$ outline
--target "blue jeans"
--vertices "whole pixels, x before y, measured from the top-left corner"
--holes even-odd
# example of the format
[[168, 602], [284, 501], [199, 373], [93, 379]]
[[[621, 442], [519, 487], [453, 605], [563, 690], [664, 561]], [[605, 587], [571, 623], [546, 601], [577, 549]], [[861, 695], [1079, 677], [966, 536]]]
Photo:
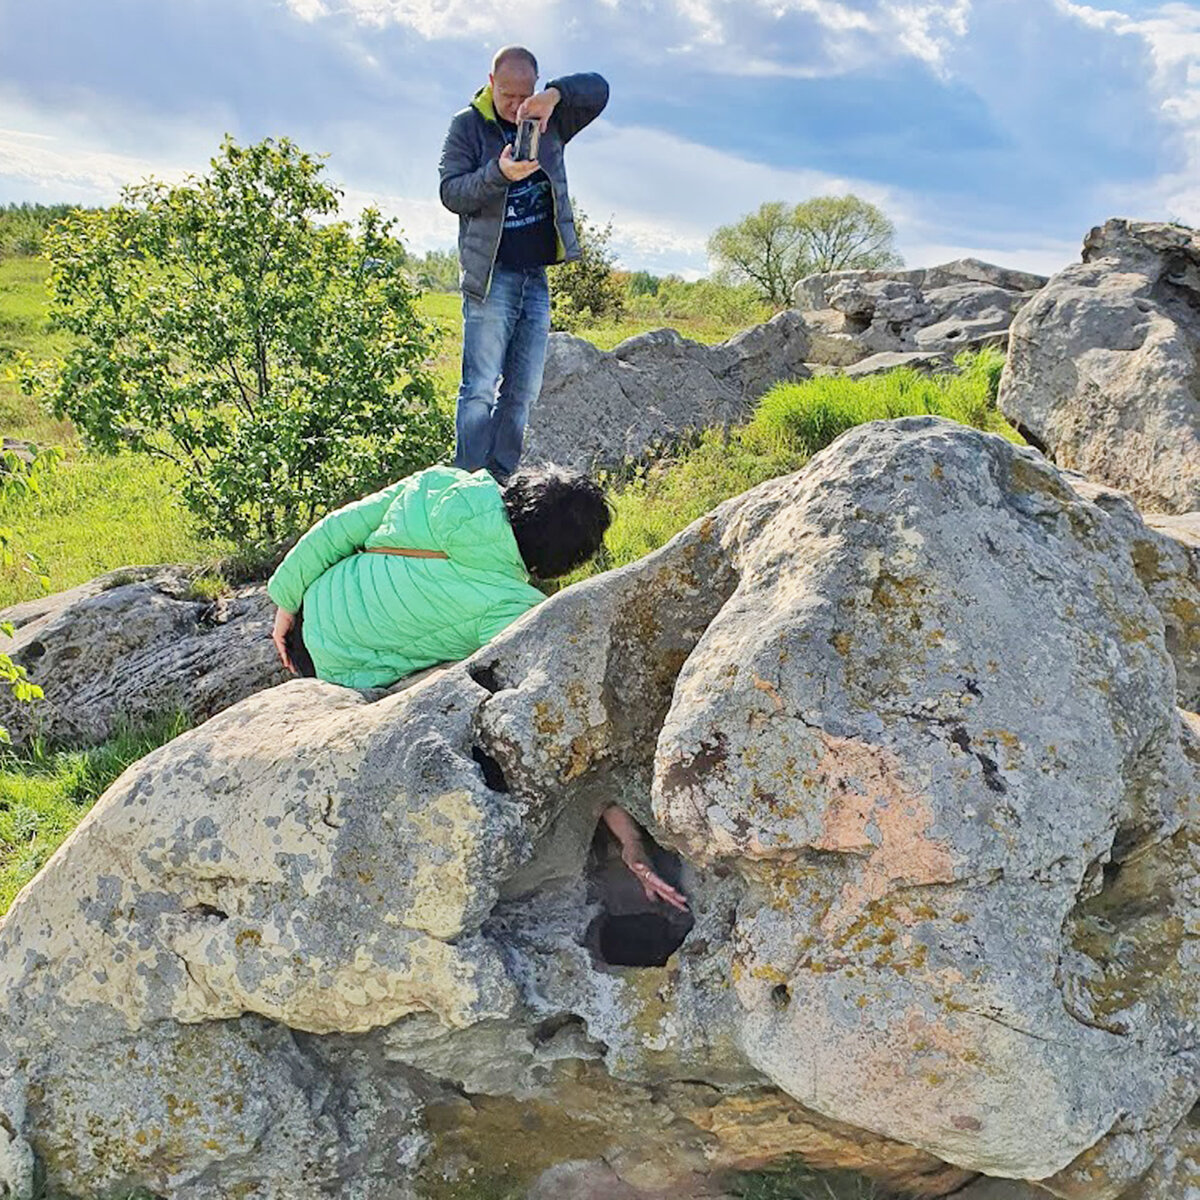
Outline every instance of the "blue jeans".
[[455, 466], [472, 472], [485, 467], [502, 480], [518, 467], [529, 409], [540, 392], [550, 320], [549, 292], [545, 267], [509, 268], [496, 263], [487, 300], [482, 303], [467, 295], [463, 299], [463, 335], [462, 378], [457, 401]]

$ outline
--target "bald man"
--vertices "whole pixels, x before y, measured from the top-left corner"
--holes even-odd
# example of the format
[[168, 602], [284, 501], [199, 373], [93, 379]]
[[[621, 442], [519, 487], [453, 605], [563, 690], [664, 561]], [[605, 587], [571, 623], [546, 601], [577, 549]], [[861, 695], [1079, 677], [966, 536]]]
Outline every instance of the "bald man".
[[[581, 257], [568, 192], [563, 153], [566, 143], [600, 114], [608, 101], [608, 83], [598, 74], [585, 73], [556, 78], [537, 92], [538, 67], [535, 56], [522, 46], [506, 46], [495, 54], [487, 85], [477, 92], [471, 104], [453, 117], [440, 160], [440, 195], [444, 206], [459, 215], [459, 250], [463, 304], [462, 380], [457, 400], [455, 465], [470, 472], [485, 467], [502, 483], [519, 463], [529, 409], [540, 391], [550, 316], [546, 266]], [[542, 131], [536, 160], [518, 161], [512, 151], [519, 121], [537, 118]]]

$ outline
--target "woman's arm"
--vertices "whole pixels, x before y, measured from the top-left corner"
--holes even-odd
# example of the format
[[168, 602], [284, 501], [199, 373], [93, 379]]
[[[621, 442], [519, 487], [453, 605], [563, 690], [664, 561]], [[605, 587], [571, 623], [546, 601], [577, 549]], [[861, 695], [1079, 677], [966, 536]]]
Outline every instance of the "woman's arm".
[[381, 523], [388, 509], [408, 481], [401, 480], [385, 489], [329, 513], [303, 535], [277, 568], [267, 585], [268, 594], [281, 610], [293, 614], [299, 610], [306, 590], [328, 568], [363, 546], [367, 538]]
[[610, 805], [602, 814], [603, 821], [622, 846], [622, 859], [641, 884], [648, 900], [660, 899], [682, 911], [686, 911], [688, 906], [684, 895], [671, 886], [654, 871], [636, 823], [627, 811], [617, 805]]

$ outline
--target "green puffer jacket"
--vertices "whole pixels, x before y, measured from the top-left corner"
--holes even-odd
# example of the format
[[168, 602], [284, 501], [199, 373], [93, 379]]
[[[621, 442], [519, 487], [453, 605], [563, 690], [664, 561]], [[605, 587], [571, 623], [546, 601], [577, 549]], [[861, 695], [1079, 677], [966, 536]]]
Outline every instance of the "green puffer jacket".
[[[468, 657], [545, 597], [529, 582], [497, 483], [485, 469], [471, 474], [450, 466], [433, 466], [325, 516], [298, 541], [268, 582], [268, 594], [279, 607], [294, 613], [303, 604], [303, 638], [320, 678], [351, 687], [382, 686], [435, 663]], [[374, 545], [445, 551], [446, 560], [358, 552]]]

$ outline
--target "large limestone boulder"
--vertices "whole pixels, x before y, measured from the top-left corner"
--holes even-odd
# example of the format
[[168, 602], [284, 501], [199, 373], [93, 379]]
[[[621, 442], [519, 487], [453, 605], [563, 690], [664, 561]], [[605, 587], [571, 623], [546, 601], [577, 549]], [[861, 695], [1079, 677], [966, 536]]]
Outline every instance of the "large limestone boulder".
[[[59, 1194], [83, 1197], [140, 1184], [169, 1197], [450, 1197], [521, 1182], [527, 1196], [719, 1197], [726, 1172], [801, 1156], [819, 1166], [854, 1166], [920, 1196], [949, 1195], [981, 1172], [1074, 1200], [1115, 1200], [1172, 1149], [1199, 1090], [1196, 1043], [1197, 735], [1177, 709], [1164, 629], [1117, 522], [1033, 452], [942, 420], [923, 418], [867, 425], [842, 437], [801, 472], [724, 505], [649, 558], [556, 595], [471, 659], [383, 699], [298, 680], [243, 701], [134, 766], [107, 793], [0, 923], [0, 1178], [20, 1195], [36, 1161]], [[639, 900], [594, 829], [604, 805], [624, 803], [654, 835], [660, 867], [690, 895], [691, 916], [677, 921]]]
[[900, 282], [926, 292], [969, 284], [984, 284], [1014, 293], [1029, 293], [1046, 285], [1047, 277], [990, 264], [974, 258], [964, 258], [929, 268], [905, 270], [849, 270], [814, 274], [799, 281], [793, 289], [792, 302], [795, 308], [803, 311], [829, 309], [831, 293], [843, 283]]
[[0, 722], [18, 745], [36, 734], [73, 745], [107, 739], [124, 722], [141, 723], [178, 710], [199, 721], [257, 691], [287, 679], [269, 638], [274, 609], [262, 586], [242, 586], [216, 599], [198, 598], [192, 592], [193, 569], [169, 566], [124, 568], [69, 590], [11, 607], [0, 614], [16, 628], [12, 638], [0, 636], [0, 647], [44, 690], [44, 700], [16, 704], [6, 690], [0, 693]]
[[778, 381], [807, 378], [811, 336], [797, 313], [785, 312], [716, 346], [705, 346], [665, 329], [627, 339], [610, 352], [600, 351], [590, 343], [566, 334], [552, 334], [548, 343], [543, 385], [526, 434], [525, 461], [551, 461], [581, 469], [616, 466], [692, 430], [744, 421], [755, 399]]
[[1126, 491], [1143, 509], [1179, 513], [1200, 508], [1200, 232], [1180, 226], [1112, 219], [1085, 238], [1082, 262], [1059, 273], [1015, 319], [1011, 332], [1010, 351], [999, 394], [999, 406], [1007, 417], [1059, 464]]

